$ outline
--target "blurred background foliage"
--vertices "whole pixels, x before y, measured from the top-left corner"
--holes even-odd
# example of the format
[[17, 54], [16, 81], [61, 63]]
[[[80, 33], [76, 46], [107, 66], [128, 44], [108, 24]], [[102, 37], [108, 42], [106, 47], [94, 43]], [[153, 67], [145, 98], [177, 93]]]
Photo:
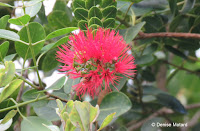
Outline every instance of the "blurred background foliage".
[[[132, 54], [134, 55], [137, 66], [137, 73], [134, 79], [129, 79], [123, 78], [117, 88], [126, 95], [132, 104], [131, 109], [115, 118], [104, 130], [111, 130], [124, 131], [129, 130], [156, 131], [160, 129], [164, 131], [174, 131], [178, 130], [185, 131], [198, 131], [200, 126], [200, 78], [200, 47], [199, 38], [173, 37], [159, 37], [145, 38], [144, 34], [151, 33], [167, 33], [171, 32], [200, 34], [200, 0], [105, 0], [101, 0], [107, 4], [100, 4], [100, 7], [95, 5], [90, 5], [91, 1], [87, 0], [84, 6], [76, 3], [83, 3], [86, 1], [77, 0], [71, 5], [71, 0], [56, 0], [52, 10], [49, 14], [46, 13], [44, 4], [45, 0], [34, 5], [32, 12], [29, 12], [30, 17], [30, 22], [38, 22], [28, 24], [31, 31], [35, 35], [33, 43], [45, 39], [47, 39], [34, 46], [34, 49], [38, 63], [38, 68], [42, 76], [42, 84], [46, 87], [48, 82], [44, 82], [43, 79], [52, 75], [54, 71], [58, 69], [59, 63], [56, 61], [55, 54], [58, 45], [68, 42], [68, 35], [62, 35], [48, 40], [47, 36], [52, 32], [59, 29], [69, 27], [78, 27], [83, 30], [86, 29], [85, 25], [94, 29], [101, 27], [116, 29], [121, 34], [132, 49]], [[53, 124], [60, 126], [60, 119], [54, 110], [57, 106], [55, 101], [41, 100], [36, 103], [32, 103], [27, 106], [22, 106], [18, 109], [26, 116], [32, 116], [36, 115], [46, 120], [53, 121]], [[10, 30], [17, 33], [23, 41], [28, 42], [26, 35], [26, 31], [23, 26], [10, 24], [3, 25], [10, 18], [20, 17], [21, 13], [18, 8], [5, 7], [0, 5], [0, 29]], [[7, 53], [4, 53], [7, 59], [20, 63], [23, 67], [23, 59], [27, 60], [26, 67], [35, 67], [31, 58], [31, 54], [26, 56], [24, 55], [30, 50], [23, 52], [22, 48], [26, 48], [23, 43], [15, 43], [9, 40], [9, 48]], [[55, 85], [50, 86], [54, 91], [52, 95], [57, 96], [67, 101], [70, 99], [71, 86], [75, 85], [79, 80], [75, 81], [68, 79], [66, 83], [60, 78]], [[16, 100], [21, 92], [22, 99], [20, 98], [17, 102], [23, 102], [37, 98], [38, 91], [32, 90], [26, 85], [16, 90], [10, 97]], [[170, 123], [174, 122], [179, 123], [188, 123], [187, 127], [178, 127], [164, 128], [151, 126], [151, 122]], [[31, 80], [37, 87], [39, 84], [34, 70], [29, 69], [23, 72], [24, 77]], [[18, 113], [13, 119], [13, 123], [7, 131], [19, 130], [22, 119]], [[13, 0], [1, 0], [0, 2], [8, 4], [12, 6], [22, 6], [22, 2]], [[0, 109], [15, 105], [10, 100], [0, 103]], [[91, 100], [91, 103], [94, 107], [99, 99], [104, 99], [104, 93], [97, 99]], [[0, 119], [3, 119], [8, 112], [0, 112]], [[114, 106], [122, 102], [116, 98], [112, 104]], [[1, 47], [6, 40], [0, 39]], [[127, 105], [119, 107], [124, 110]], [[4, 50], [3, 46], [0, 50], [3, 54]], [[83, 100], [88, 100], [88, 97], [84, 97]], [[21, 70], [15, 70], [21, 74]]]

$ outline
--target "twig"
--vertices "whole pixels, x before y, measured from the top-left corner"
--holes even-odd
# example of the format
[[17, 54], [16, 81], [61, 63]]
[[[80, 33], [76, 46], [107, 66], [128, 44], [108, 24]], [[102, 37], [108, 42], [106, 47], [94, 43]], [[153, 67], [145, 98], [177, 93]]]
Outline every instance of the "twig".
[[45, 92], [45, 94], [56, 99], [58, 99], [62, 101], [67, 103], [68, 101], [57, 96], [51, 94], [47, 92]]
[[138, 34], [139, 36], [135, 38], [135, 40], [144, 39], [158, 37], [170, 37], [174, 38], [172, 37], [177, 38], [187, 38], [196, 39], [200, 39], [200, 34], [192, 33], [182, 33], [168, 32], [151, 33], [145, 33], [141, 32]]

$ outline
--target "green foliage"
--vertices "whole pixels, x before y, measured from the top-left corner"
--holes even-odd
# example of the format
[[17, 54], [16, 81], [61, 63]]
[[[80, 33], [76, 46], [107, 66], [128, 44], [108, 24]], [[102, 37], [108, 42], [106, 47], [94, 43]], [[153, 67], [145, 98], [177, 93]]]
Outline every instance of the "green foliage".
[[10, 42], [6, 41], [0, 45], [0, 61], [4, 61], [3, 60], [7, 53], [9, 48], [9, 43]]
[[0, 29], [5, 29], [7, 25], [8, 20], [10, 16], [8, 15], [6, 15], [0, 18]]
[[26, 15], [16, 18], [9, 19], [8, 22], [12, 24], [19, 25], [26, 25], [30, 20], [30, 16], [26, 14]]

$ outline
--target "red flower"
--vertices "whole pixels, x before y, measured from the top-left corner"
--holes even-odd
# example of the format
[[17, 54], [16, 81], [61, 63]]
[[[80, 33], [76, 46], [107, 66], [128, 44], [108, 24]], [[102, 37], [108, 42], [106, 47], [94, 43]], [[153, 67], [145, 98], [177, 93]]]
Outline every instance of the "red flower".
[[125, 76], [129, 77], [134, 75], [135, 71], [136, 65], [134, 65], [134, 57], [127, 52], [131, 50], [130, 49], [121, 36], [113, 30], [105, 30], [100, 28], [94, 33], [88, 29], [85, 33], [81, 31], [77, 34], [72, 35], [69, 37], [70, 41], [66, 44], [62, 45], [62, 48], [59, 48], [59, 51], [57, 51], [57, 57], [59, 62], [64, 63], [64, 67], [62, 65], [60, 71], [65, 71], [67, 75], [74, 79], [82, 77], [81, 82], [73, 87], [75, 90], [78, 96], [83, 95], [86, 93], [93, 97], [99, 93], [103, 89], [110, 89], [110, 84], [115, 85], [120, 79], [119, 74], [123, 74]]

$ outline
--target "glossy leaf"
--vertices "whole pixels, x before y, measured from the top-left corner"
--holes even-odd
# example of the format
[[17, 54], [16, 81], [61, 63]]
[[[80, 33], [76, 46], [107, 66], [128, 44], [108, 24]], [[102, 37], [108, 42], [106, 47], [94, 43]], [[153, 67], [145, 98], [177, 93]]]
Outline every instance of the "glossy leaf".
[[73, 0], [72, 5], [73, 9], [80, 8], [85, 8], [85, 1], [83, 0]]
[[162, 93], [161, 93], [157, 95], [156, 96], [156, 97], [159, 103], [168, 107], [174, 110], [175, 111], [180, 112], [178, 113], [186, 114], [187, 112], [183, 105], [181, 104], [179, 100], [178, 100], [174, 97], [170, 95]]
[[18, 87], [19, 88], [23, 81], [18, 79], [15, 79], [15, 80], [10, 83], [10, 84], [5, 87], [0, 95], [0, 103], [7, 98], [13, 93], [14, 93], [15, 89], [16, 91]]
[[10, 42], [7, 41], [3, 42], [0, 46], [0, 61], [2, 61], [6, 55], [8, 51], [9, 47], [9, 43]]
[[45, 90], [58, 90], [62, 88], [65, 82], [66, 78], [64, 75], [63, 77], [62, 77], [59, 79], [48, 88]]
[[77, 8], [76, 10], [75, 8], [74, 15], [75, 13], [75, 18], [78, 20], [87, 20], [88, 18], [88, 11], [85, 9], [81, 8]]
[[105, 8], [102, 10], [103, 17], [106, 19], [111, 18], [115, 18], [116, 16], [117, 10], [115, 6], [109, 6]]
[[6, 86], [6, 85], [10, 83], [14, 77], [15, 73], [15, 64], [14, 63], [10, 61], [6, 61], [5, 64], [5, 69], [0, 69], [0, 87]]
[[123, 37], [126, 42], [126, 43], [130, 43], [136, 36], [144, 25], [145, 23], [146, 22], [143, 22], [139, 23], [132, 27], [125, 29], [119, 31], [119, 32]]
[[[24, 101], [28, 101], [33, 100], [37, 98], [39, 98], [43, 96], [45, 96], [45, 94], [43, 93], [41, 93], [34, 89], [33, 89], [26, 91], [22, 96], [22, 100]], [[47, 105], [48, 101], [47, 99], [45, 99], [32, 103], [30, 103], [31, 106], [36, 107], [42, 107], [46, 105]]]
[[88, 26], [88, 22], [85, 20], [80, 20], [78, 23], [78, 27], [83, 30], [87, 30], [86, 26]]
[[7, 25], [8, 19], [11, 17], [8, 15], [6, 15], [0, 18], [0, 29], [5, 29]]
[[14, 41], [20, 41], [20, 39], [19, 35], [12, 31], [1, 29], [0, 30], [0, 38], [2, 38]]
[[89, 18], [96, 17], [100, 19], [102, 19], [103, 16], [101, 11], [98, 7], [94, 6], [91, 8], [90, 9], [88, 15]]
[[88, 25], [90, 26], [94, 24], [98, 25], [102, 27], [103, 25], [100, 19], [96, 17], [92, 17], [89, 21], [89, 24]]
[[100, 105], [100, 114], [98, 118], [97, 117], [98, 122], [99, 120], [103, 120], [105, 118], [110, 114], [116, 112], [115, 118], [116, 117], [117, 117], [123, 114], [129, 110], [132, 106], [131, 102], [128, 97], [124, 94], [120, 92], [112, 92], [108, 94], [103, 98], [103, 99]]
[[[29, 43], [28, 33], [27, 30], [29, 30], [30, 34], [32, 44], [33, 43], [37, 43], [35, 42], [42, 41], [38, 43], [33, 45], [34, 54], [35, 56], [39, 53], [42, 48], [44, 44], [44, 43], [45, 42], [40, 40], [44, 40], [46, 36], [43, 26], [38, 23], [34, 22], [31, 23], [27, 26], [29, 27], [23, 27], [18, 33], [20, 37], [21, 40], [26, 42]], [[32, 54], [29, 46], [25, 44], [20, 42], [16, 42], [15, 45], [16, 52], [23, 58], [25, 59], [32, 58]]]
[[22, 120], [21, 127], [21, 131], [37, 131], [35, 130], [41, 131], [39, 130], [44, 131], [49, 131], [49, 129], [42, 124], [48, 125], [52, 125], [52, 123], [50, 121], [42, 119], [42, 118], [35, 116], [30, 116], [28, 117], [27, 117]]
[[102, 0], [101, 5], [102, 8], [104, 8], [108, 6], [114, 5], [115, 7], [117, 4], [117, 2], [113, 0]]
[[67, 28], [63, 28], [55, 31], [47, 35], [46, 40], [54, 38], [60, 36], [65, 35], [79, 28], [75, 27], [69, 27]]
[[30, 20], [30, 16], [26, 14], [26, 15], [16, 18], [9, 19], [8, 22], [12, 24], [19, 25], [26, 25]]
[[18, 110], [12, 110], [10, 111], [9, 111], [0, 123], [1, 124], [5, 124], [6, 123], [16, 115], [17, 111]]
[[26, 6], [25, 10], [26, 14], [27, 14], [31, 17], [33, 17], [38, 13], [42, 6], [42, 2], [40, 2], [44, 0], [32, 0], [28, 2], [24, 5]]
[[99, 129], [97, 130], [99, 131], [103, 129], [105, 127], [113, 120], [114, 116], [116, 113], [111, 113], [113, 114], [108, 115], [103, 121]]

